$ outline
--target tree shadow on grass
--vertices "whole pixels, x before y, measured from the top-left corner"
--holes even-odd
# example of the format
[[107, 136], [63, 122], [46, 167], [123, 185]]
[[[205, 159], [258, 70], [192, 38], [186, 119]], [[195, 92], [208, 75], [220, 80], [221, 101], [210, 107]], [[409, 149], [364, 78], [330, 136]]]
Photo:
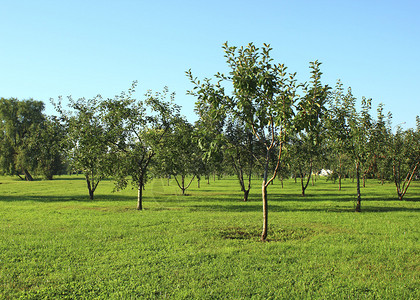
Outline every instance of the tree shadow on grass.
[[9, 195], [5, 196], [0, 196], [0, 201], [11, 202], [33, 201], [38, 202], [44, 203], [65, 202], [75, 201], [78, 202], [93, 202], [91, 203], [102, 201], [136, 201], [135, 197], [126, 196], [122, 195], [99, 195], [95, 196], [94, 200], [90, 200], [88, 195], [66, 196], [56, 196], [40, 195], [38, 196], [34, 195], [28, 196]]
[[[278, 205], [269, 205], [269, 212], [324, 212], [339, 213], [354, 212], [355, 208], [352, 206], [330, 206], [308, 207], [308, 208], [300, 206], [295, 207]], [[186, 207], [193, 211], [207, 211], [230, 212], [262, 212], [262, 205], [255, 204], [239, 205], [221, 205], [213, 204], [211, 205], [193, 205]], [[362, 205], [362, 213], [377, 212], [420, 212], [420, 208], [403, 207], [393, 206], [376, 206]]]
[[367, 207], [363, 209], [363, 205], [362, 207], [362, 212], [399, 212], [397, 211], [404, 212], [420, 212], [420, 208], [401, 207], [393, 206], [385, 206], [381, 207], [377, 206], [365, 206]]
[[[193, 211], [207, 211], [230, 212], [262, 212], [262, 205], [252, 204], [254, 205], [246, 205], [242, 206], [238, 205], [193, 205], [186, 207]], [[269, 205], [268, 212], [299, 212], [297, 211], [305, 212], [303, 211], [320, 212], [332, 211], [339, 212], [349, 212], [354, 209], [338, 207], [340, 208], [329, 208], [325, 207], [313, 208], [314, 207], [308, 208], [298, 207], [294, 208], [288, 207], [290, 206]]]
[[[268, 194], [269, 201], [274, 202], [288, 201], [305, 202], [314, 202], [327, 201], [340, 202], [355, 201], [357, 197], [355, 193], [325, 193], [307, 194], [304, 196], [296, 194], [286, 194], [274, 193], [272, 194]], [[416, 196], [410, 197], [410, 195], [406, 196], [402, 201], [398, 199], [396, 195], [388, 195], [362, 194], [362, 204], [371, 201], [380, 201], [384, 202], [399, 201], [403, 203], [406, 202], [416, 202], [420, 201], [420, 197]], [[250, 202], [257, 200], [260, 201], [261, 198], [254, 197], [250, 198]]]

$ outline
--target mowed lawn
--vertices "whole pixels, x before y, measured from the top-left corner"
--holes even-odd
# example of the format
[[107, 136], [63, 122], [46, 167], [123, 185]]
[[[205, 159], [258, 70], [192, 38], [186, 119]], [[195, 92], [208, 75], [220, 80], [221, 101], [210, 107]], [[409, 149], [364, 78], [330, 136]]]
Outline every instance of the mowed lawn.
[[94, 201], [89, 201], [86, 184], [82, 176], [63, 176], [51, 181], [24, 182], [10, 177], [0, 177], [0, 299], [144, 299], [157, 298], [182, 299], [420, 299], [420, 182], [413, 182], [404, 201], [397, 201], [395, 189], [391, 183], [382, 184], [370, 179], [362, 190], [362, 213], [354, 213], [355, 185], [350, 179], [344, 180], [343, 190], [339, 192], [337, 185], [319, 178], [314, 185], [308, 187], [306, 197], [300, 197], [300, 185], [292, 180], [285, 181], [283, 189], [278, 179], [269, 188], [269, 242], [259, 242], [262, 220], [262, 206], [260, 198], [260, 179], [254, 179], [249, 202], [244, 203], [235, 177], [201, 182], [201, 189], [195, 181], [183, 197], [173, 180], [168, 184], [166, 179], [156, 179], [146, 184], [143, 212], [135, 210], [137, 192], [131, 189], [114, 193], [112, 180], [100, 182]]

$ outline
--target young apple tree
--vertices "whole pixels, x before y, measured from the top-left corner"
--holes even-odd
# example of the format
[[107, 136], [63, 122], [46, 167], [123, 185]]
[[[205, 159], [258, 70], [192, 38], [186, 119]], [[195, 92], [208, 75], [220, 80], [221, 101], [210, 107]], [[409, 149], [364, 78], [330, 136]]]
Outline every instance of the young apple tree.
[[[260, 162], [263, 174], [262, 189], [263, 215], [263, 227], [260, 240], [265, 241], [267, 237], [268, 227], [268, 197], [267, 190], [268, 186], [276, 177], [281, 161], [283, 147], [288, 135], [295, 130], [295, 104], [298, 98], [297, 93], [298, 85], [295, 78], [295, 74], [286, 74], [286, 67], [282, 64], [275, 64], [270, 56], [271, 47], [265, 44], [261, 50], [251, 43], [246, 47], [232, 47], [225, 43], [223, 47], [230, 71], [228, 75], [217, 73], [217, 84], [212, 84], [209, 78], [202, 83], [188, 70], [187, 74], [194, 86], [190, 93], [205, 101], [212, 103], [213, 110], [224, 111], [245, 123], [252, 133], [265, 146], [265, 156]], [[232, 92], [229, 96], [225, 91], [224, 83], [232, 84], [231, 88]], [[270, 166], [271, 158], [275, 151], [276, 160], [274, 166]]]
[[173, 103], [174, 94], [170, 94], [170, 101], [166, 100], [168, 92], [166, 87], [162, 93], [153, 94], [150, 90], [145, 96], [145, 100], [136, 100], [132, 96], [138, 83], [134, 82], [128, 93], [122, 93], [121, 95], [103, 102], [100, 108], [105, 127], [108, 137], [109, 148], [113, 163], [111, 169], [113, 176], [116, 180], [116, 190], [125, 188], [130, 180], [137, 190], [137, 210], [143, 210], [143, 191], [149, 172], [152, 163], [157, 151], [165, 146], [163, 137], [167, 134], [173, 124], [179, 113], [179, 107]]
[[103, 121], [99, 112], [100, 105], [102, 101], [102, 96], [98, 95], [92, 99], [81, 98], [75, 101], [69, 96], [69, 111], [65, 111], [62, 107], [60, 96], [57, 104], [51, 99], [56, 109], [60, 114], [67, 133], [65, 143], [69, 161], [74, 172], [82, 172], [85, 176], [90, 200], [94, 200], [94, 193], [97, 188], [100, 181], [108, 175], [113, 162], [110, 155], [109, 148], [109, 135], [105, 129]]

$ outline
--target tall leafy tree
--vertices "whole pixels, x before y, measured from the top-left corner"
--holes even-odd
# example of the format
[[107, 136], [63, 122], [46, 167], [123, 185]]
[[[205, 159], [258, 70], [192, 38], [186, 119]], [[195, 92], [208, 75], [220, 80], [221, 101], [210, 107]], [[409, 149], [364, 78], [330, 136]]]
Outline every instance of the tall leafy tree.
[[34, 137], [39, 130], [41, 125], [45, 122], [45, 117], [43, 113], [44, 105], [41, 101], [37, 101], [32, 99], [20, 101], [14, 98], [6, 99], [1, 97], [0, 102], [0, 168], [3, 173], [11, 175], [16, 175], [29, 181], [33, 180], [31, 173], [35, 172], [37, 168], [37, 158], [39, 154], [36, 150], [40, 146], [35, 144]]
[[[217, 110], [225, 110], [236, 118], [240, 119], [252, 131], [254, 135], [265, 147], [266, 153], [265, 158], [259, 162], [263, 167], [262, 198], [263, 204], [263, 228], [260, 240], [266, 240], [268, 228], [268, 204], [267, 187], [276, 177], [280, 163], [284, 144], [287, 136], [294, 128], [294, 105], [297, 99], [297, 84], [293, 74], [287, 74], [285, 65], [275, 64], [270, 56], [271, 47], [265, 44], [261, 50], [252, 44], [245, 47], [230, 47], [226, 42], [223, 46], [227, 63], [231, 70], [229, 75], [217, 74], [218, 83], [212, 84], [208, 78], [202, 83], [191, 75], [191, 70], [187, 74], [194, 85], [194, 89], [191, 93], [213, 104], [213, 108]], [[226, 94], [221, 82], [228, 82], [233, 85], [231, 95]], [[274, 167], [270, 168], [270, 157], [275, 151], [277, 159]], [[269, 175], [270, 170], [274, 171]]]

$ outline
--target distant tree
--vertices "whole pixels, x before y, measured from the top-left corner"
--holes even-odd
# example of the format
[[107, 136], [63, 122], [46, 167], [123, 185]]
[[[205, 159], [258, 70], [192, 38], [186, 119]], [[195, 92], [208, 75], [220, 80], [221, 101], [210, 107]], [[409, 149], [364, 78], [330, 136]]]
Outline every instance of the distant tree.
[[316, 61], [310, 64], [311, 72], [311, 80], [309, 85], [304, 84], [304, 95], [298, 104], [297, 108], [298, 112], [296, 123], [305, 130], [296, 133], [293, 145], [294, 152], [292, 155], [301, 180], [301, 184], [302, 196], [305, 196], [305, 192], [308, 186], [317, 161], [321, 159], [322, 155], [323, 145], [325, 138], [325, 122], [324, 118], [326, 111], [326, 105], [329, 95], [330, 87], [321, 85], [321, 79], [320, 62]]
[[66, 173], [67, 169], [66, 160], [64, 156], [64, 148], [65, 130], [56, 117], [46, 117], [43, 123], [39, 126], [34, 135], [32, 135], [33, 147], [34, 150], [37, 154], [37, 173], [42, 175], [46, 180], [52, 180], [54, 175], [58, 175]]
[[[184, 119], [179, 118], [171, 130], [163, 139], [166, 146], [158, 151], [158, 157], [159, 169], [161, 174], [168, 174], [173, 176], [178, 186], [181, 190], [183, 195], [185, 195], [185, 191], [189, 188], [194, 179], [202, 170], [202, 152], [198, 146], [197, 138], [196, 140], [193, 125]], [[188, 176], [192, 176], [188, 182], [187, 178]]]
[[350, 134], [349, 136], [350, 131], [348, 119], [350, 115], [350, 111], [353, 107], [355, 100], [350, 89], [345, 95], [342, 83], [338, 80], [335, 90], [331, 93], [328, 104], [327, 115], [325, 124], [327, 137], [326, 141], [326, 145], [328, 149], [328, 166], [333, 172], [332, 176], [336, 176], [338, 179], [338, 189], [341, 190], [342, 180], [348, 172], [351, 164], [349, 154]]
[[249, 193], [251, 187], [252, 173], [255, 163], [254, 153], [256, 150], [255, 146], [256, 140], [250, 128], [242, 121], [225, 110], [215, 109], [214, 103], [209, 102], [207, 97], [198, 97], [196, 104], [196, 113], [200, 116], [196, 126], [199, 130], [199, 144], [203, 151], [206, 162], [210, 162], [210, 166], [221, 171], [223, 160], [225, 164], [225, 171], [228, 165], [231, 166], [238, 179], [241, 190], [244, 194], [243, 200], [247, 202]]
[[392, 168], [393, 180], [396, 187], [398, 199], [402, 201], [413, 179], [419, 174], [420, 166], [420, 119], [417, 115], [416, 120], [417, 125], [415, 130], [409, 129], [403, 132], [399, 126], [396, 133], [392, 138], [392, 143], [389, 152]]
[[[39, 153], [35, 150], [40, 147], [34, 143], [34, 135], [39, 131], [40, 127], [45, 121], [45, 117], [43, 113], [44, 105], [41, 101], [37, 101], [32, 99], [20, 101], [14, 98], [6, 99], [1, 97], [0, 102], [0, 169], [2, 173], [10, 175], [16, 175], [23, 179], [30, 181], [34, 180], [31, 174], [37, 170], [37, 160]], [[25, 178], [21, 177], [22, 173]], [[48, 147], [46, 144], [42, 146]]]
[[387, 118], [383, 113], [384, 108], [383, 104], [379, 104], [377, 111], [377, 119], [373, 123], [369, 142], [371, 155], [370, 156], [370, 170], [383, 185], [386, 179], [391, 177], [391, 174], [389, 166], [390, 165], [389, 154], [389, 148], [392, 144], [391, 123], [392, 116], [390, 112], [388, 113]]
[[179, 109], [173, 102], [174, 94], [170, 94], [170, 101], [166, 100], [169, 90], [165, 87], [162, 93], [156, 93], [154, 94], [150, 91], [146, 93], [145, 100], [137, 100], [132, 97], [138, 82], [133, 82], [132, 86], [127, 93], [123, 93], [113, 99], [108, 99], [102, 103], [101, 110], [108, 139], [112, 161], [111, 172], [116, 181], [115, 189], [119, 190], [125, 188], [131, 179], [132, 184], [137, 190], [137, 210], [143, 210], [143, 190], [148, 178], [150, 169], [156, 154], [160, 149], [165, 147], [163, 138], [168, 133], [179, 113]]
[[361, 193], [360, 180], [363, 173], [363, 169], [366, 165], [370, 154], [368, 145], [370, 138], [370, 133], [372, 126], [372, 120], [369, 111], [371, 108], [371, 99], [367, 99], [363, 97], [361, 102], [362, 108], [358, 113], [354, 105], [349, 116], [349, 142], [348, 147], [350, 156], [354, 162], [355, 167], [356, 185], [357, 192], [356, 209], [355, 207], [356, 212], [361, 212]]
[[224, 120], [222, 115], [214, 114], [211, 108], [211, 104], [201, 101], [197, 101], [195, 107], [195, 111], [199, 118], [195, 123], [195, 131], [194, 138], [201, 152], [202, 161], [201, 170], [197, 175], [198, 185], [200, 182], [200, 175], [204, 175], [209, 185], [210, 182], [210, 175], [216, 173], [220, 174], [225, 169], [223, 165], [224, 155], [222, 148], [223, 142], [223, 136]]
[[[363, 173], [363, 169], [368, 165], [370, 153], [370, 147], [369, 143], [371, 135], [372, 125], [372, 119], [369, 112], [371, 108], [371, 99], [362, 98], [361, 105], [361, 110], [359, 113], [356, 108], [356, 99], [352, 93], [351, 88], [348, 89], [347, 94], [344, 93], [341, 83], [338, 83], [337, 88], [333, 94], [334, 99], [330, 103], [331, 110], [327, 119], [328, 121], [329, 137], [333, 146], [333, 151], [339, 155], [338, 160], [345, 156], [353, 162], [355, 171], [357, 196], [356, 201], [356, 206], [355, 211], [361, 212], [361, 191], [360, 180]], [[340, 168], [342, 168], [342, 162], [340, 162]]]
[[227, 157], [235, 172], [238, 179], [241, 190], [244, 194], [243, 201], [247, 202], [251, 186], [252, 176], [256, 166], [256, 157], [260, 158], [262, 147], [261, 143], [258, 142], [249, 127], [245, 126], [245, 124], [238, 119], [230, 119], [227, 123], [225, 138], [226, 143], [224, 148]]
[[314, 144], [311, 138], [311, 134], [307, 134], [302, 132], [301, 134], [291, 137], [288, 144], [289, 158], [290, 165], [293, 166], [294, 172], [300, 180], [301, 188], [301, 195], [305, 197], [305, 192], [310, 182], [311, 177], [314, 171], [315, 160], [317, 159], [316, 152], [319, 152], [311, 146], [315, 145]]

